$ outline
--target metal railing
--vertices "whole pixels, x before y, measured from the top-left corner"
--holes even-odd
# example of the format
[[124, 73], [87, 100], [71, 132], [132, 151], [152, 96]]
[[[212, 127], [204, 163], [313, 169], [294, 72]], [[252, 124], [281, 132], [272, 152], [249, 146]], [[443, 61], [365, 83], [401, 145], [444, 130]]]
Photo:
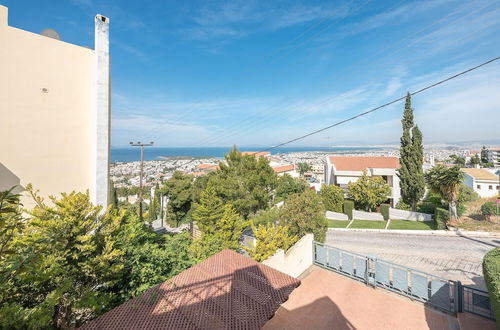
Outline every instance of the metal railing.
[[380, 259], [373, 256], [359, 254], [344, 250], [325, 244], [315, 242], [313, 249], [313, 259], [315, 264], [324, 268], [341, 274], [375, 287], [380, 287], [422, 302], [433, 307], [449, 313], [454, 313], [465, 311], [493, 319], [488, 293], [484, 291], [465, 286], [458, 281], [453, 281], [409, 267], [404, 266]]

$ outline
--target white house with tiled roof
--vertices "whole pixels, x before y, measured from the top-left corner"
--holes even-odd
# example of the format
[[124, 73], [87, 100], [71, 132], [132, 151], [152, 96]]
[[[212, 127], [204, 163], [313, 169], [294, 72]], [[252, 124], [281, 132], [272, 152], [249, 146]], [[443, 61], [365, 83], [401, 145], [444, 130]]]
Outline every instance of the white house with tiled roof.
[[500, 193], [500, 189], [499, 176], [496, 175], [484, 169], [476, 168], [462, 168], [461, 170], [464, 174], [464, 183], [468, 186], [472, 188], [481, 197], [491, 197], [495, 196]]
[[400, 181], [396, 171], [400, 166], [398, 157], [386, 157], [378, 156], [374, 157], [350, 156], [327, 156], [325, 164], [325, 185], [337, 185], [347, 190], [348, 182], [356, 182], [365, 170], [368, 176], [378, 176], [383, 178], [391, 188], [391, 194], [388, 199], [392, 207], [396, 205], [401, 197], [400, 186]]

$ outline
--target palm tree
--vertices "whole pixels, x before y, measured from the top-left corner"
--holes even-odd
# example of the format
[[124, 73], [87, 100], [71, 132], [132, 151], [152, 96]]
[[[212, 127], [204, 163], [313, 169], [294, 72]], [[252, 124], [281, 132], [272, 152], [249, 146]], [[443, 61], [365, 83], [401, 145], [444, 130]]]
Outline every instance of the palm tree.
[[447, 167], [443, 165], [437, 165], [427, 172], [425, 176], [426, 181], [431, 190], [440, 194], [442, 198], [448, 202], [452, 220], [458, 218], [457, 211], [457, 204], [459, 188], [464, 176], [459, 166]]

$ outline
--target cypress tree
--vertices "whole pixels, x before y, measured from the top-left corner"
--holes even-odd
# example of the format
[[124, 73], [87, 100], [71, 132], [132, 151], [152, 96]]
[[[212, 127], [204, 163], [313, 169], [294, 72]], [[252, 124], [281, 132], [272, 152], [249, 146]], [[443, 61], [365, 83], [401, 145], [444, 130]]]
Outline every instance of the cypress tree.
[[425, 180], [422, 166], [423, 164], [423, 151], [422, 134], [419, 128], [414, 123], [413, 111], [411, 107], [411, 95], [408, 93], [406, 97], [405, 108], [402, 121], [403, 132], [400, 141], [400, 167], [398, 171], [398, 175], [400, 179], [400, 183], [402, 199], [404, 203], [411, 205], [413, 211], [416, 211], [416, 206], [419, 200], [423, 197], [425, 190]]

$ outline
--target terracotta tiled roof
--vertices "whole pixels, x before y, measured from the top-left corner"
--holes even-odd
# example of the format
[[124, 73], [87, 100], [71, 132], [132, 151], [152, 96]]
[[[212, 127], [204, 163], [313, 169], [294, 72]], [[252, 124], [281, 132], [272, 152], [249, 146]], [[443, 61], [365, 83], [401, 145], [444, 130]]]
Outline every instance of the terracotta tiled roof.
[[259, 157], [265, 156], [271, 154], [268, 152], [256, 152], [246, 151], [241, 153], [243, 154], [241, 155], [254, 155], [256, 158]]
[[329, 158], [331, 163], [334, 164], [337, 171], [363, 171], [369, 168], [390, 168], [395, 169], [399, 168], [399, 157], [384, 157], [380, 156], [372, 157], [360, 157], [352, 156], [354, 157], [340, 156], [333, 156]]
[[124, 303], [85, 325], [80, 329], [260, 329], [270, 319], [281, 304], [288, 299], [289, 294], [301, 283], [296, 279], [230, 250], [225, 250], [188, 269], [169, 280]]
[[462, 168], [461, 171], [468, 174], [477, 180], [487, 180], [498, 181], [499, 177], [488, 171], [483, 169], [477, 168]]
[[281, 173], [291, 171], [293, 171], [295, 168], [296, 167], [292, 164], [288, 165], [286, 165], [274, 167], [273, 169], [275, 173]]
[[197, 166], [198, 169], [210, 169], [208, 170], [212, 169], [214, 170], [219, 169], [219, 166], [217, 164], [213, 164], [203, 163]]

